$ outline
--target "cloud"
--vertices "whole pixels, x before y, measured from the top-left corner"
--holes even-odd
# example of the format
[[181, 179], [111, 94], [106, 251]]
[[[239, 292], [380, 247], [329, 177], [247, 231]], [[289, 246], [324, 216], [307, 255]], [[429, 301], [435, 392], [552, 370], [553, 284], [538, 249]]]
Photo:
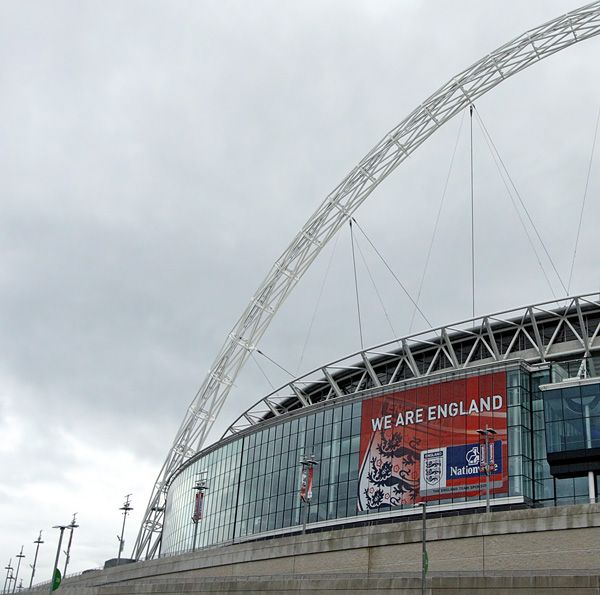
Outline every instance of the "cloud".
[[[1, 481], [0, 554], [7, 562], [24, 542], [29, 557], [37, 531], [81, 513], [71, 569], [98, 565], [116, 552], [117, 510], [125, 493], [134, 492], [130, 545], [153, 481], [187, 406], [225, 337], [271, 265], [319, 203], [376, 141], [443, 82], [508, 39], [575, 6], [570, 1], [485, 3], [307, 2], [293, 6], [265, 0], [250, 6], [243, 2], [112, 3], [99, 10], [96, 2], [4, 3], [0, 8], [0, 248], [0, 375]], [[568, 276], [600, 90], [595, 72], [597, 39], [557, 55], [498, 87], [477, 106], [563, 278]], [[356, 217], [411, 292], [417, 291], [459, 124], [456, 119], [431, 138], [360, 209]], [[492, 311], [552, 297], [479, 131], [475, 125], [476, 311]], [[465, 121], [423, 290], [422, 308], [437, 325], [469, 316], [471, 298], [468, 139]], [[342, 230], [300, 369], [306, 370], [359, 348], [348, 232]], [[327, 248], [280, 311], [260, 346], [264, 352], [289, 369], [296, 371], [332, 249]], [[593, 250], [599, 213], [597, 151], [573, 284], [576, 293], [598, 288], [598, 275]], [[358, 238], [395, 330], [407, 333], [413, 308], [366, 242]], [[242, 374], [212, 433], [215, 438], [247, 407], [271, 389], [252, 360]], [[366, 343], [390, 339], [392, 332], [361, 260], [358, 267]], [[267, 361], [259, 360], [275, 386], [287, 376]], [[48, 533], [41, 564], [49, 565], [55, 537]]]

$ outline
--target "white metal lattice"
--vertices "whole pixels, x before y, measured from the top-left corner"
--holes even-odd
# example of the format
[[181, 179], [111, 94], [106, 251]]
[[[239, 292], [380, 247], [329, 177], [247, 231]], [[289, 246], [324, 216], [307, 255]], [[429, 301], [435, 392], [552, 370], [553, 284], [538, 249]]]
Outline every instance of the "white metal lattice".
[[202, 446], [232, 387], [234, 380], [281, 305], [322, 249], [382, 181], [441, 126], [478, 98], [506, 79], [533, 64], [563, 49], [600, 33], [600, 0], [559, 17], [525, 33], [497, 49], [456, 76], [429, 97], [386, 135], [350, 172], [326, 198], [275, 263], [226, 339], [213, 364], [187, 411], [155, 483], [134, 548], [133, 556], [137, 559], [154, 557], [159, 549], [168, 477], [186, 460]]
[[600, 352], [600, 294], [594, 293], [534, 304], [464, 320], [391, 340], [356, 352], [323, 365], [294, 379], [273, 391], [244, 412], [224, 433], [224, 438], [241, 432], [264, 421], [319, 402], [359, 393], [366, 389], [391, 385], [401, 381], [430, 378], [457, 370], [466, 370], [484, 365], [518, 360], [530, 363], [546, 363], [571, 357], [586, 360], [591, 373], [597, 376], [594, 359]]

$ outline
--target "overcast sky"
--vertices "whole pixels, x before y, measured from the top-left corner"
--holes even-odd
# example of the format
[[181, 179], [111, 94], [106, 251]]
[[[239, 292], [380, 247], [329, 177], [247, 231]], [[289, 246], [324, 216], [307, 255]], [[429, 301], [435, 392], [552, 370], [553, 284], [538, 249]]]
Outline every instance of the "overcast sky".
[[[313, 1], [73, 2], [1, 2], [0, 12], [0, 552], [2, 568], [24, 543], [27, 566], [32, 560], [34, 539], [45, 530], [36, 579], [48, 580], [58, 537], [52, 527], [79, 512], [70, 571], [96, 567], [117, 554], [123, 496], [132, 492], [134, 510], [125, 535], [129, 554], [154, 479], [189, 403], [228, 332], [271, 265], [324, 197], [381, 137], [432, 92], [464, 68], [522, 32], [579, 5], [576, 1]], [[476, 105], [562, 277], [568, 278], [600, 98], [600, 39], [593, 39], [553, 57], [505, 82]], [[470, 314], [469, 121], [457, 117], [420, 148], [359, 210], [356, 218], [411, 292], [417, 293], [455, 142], [457, 149], [422, 295], [422, 309], [436, 325], [464, 318]], [[359, 348], [349, 234], [343, 230], [335, 247], [327, 247], [268, 329], [260, 349], [287, 368], [304, 371]], [[547, 285], [476, 123], [474, 133], [476, 311], [482, 314], [564, 294], [546, 262], [553, 289]], [[412, 312], [409, 302], [361, 236], [358, 242], [390, 317], [391, 330], [361, 257], [357, 263], [365, 340], [368, 345], [408, 331]], [[600, 210], [600, 149], [594, 159], [571, 293], [598, 291], [597, 233]], [[271, 389], [250, 359], [213, 432], [216, 439], [239, 414]], [[259, 361], [275, 386], [287, 378], [265, 359]]]

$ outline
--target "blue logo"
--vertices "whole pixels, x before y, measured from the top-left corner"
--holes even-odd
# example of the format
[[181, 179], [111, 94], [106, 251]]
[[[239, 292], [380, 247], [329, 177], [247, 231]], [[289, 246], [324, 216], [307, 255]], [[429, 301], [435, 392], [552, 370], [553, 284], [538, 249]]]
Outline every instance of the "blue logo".
[[485, 445], [476, 443], [447, 447], [446, 468], [446, 477], [448, 480], [485, 476], [485, 464], [488, 462], [490, 466], [490, 475], [494, 475], [502, 472], [502, 442], [498, 440], [489, 445], [489, 460], [486, 461], [485, 452]]

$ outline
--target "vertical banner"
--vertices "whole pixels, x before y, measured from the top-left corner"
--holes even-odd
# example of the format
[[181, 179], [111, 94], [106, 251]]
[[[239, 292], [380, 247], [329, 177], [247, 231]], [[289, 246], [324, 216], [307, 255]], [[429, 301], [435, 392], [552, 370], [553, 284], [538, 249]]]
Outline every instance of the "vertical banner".
[[477, 429], [493, 428], [497, 434], [490, 439], [488, 458], [491, 464], [490, 483], [491, 494], [508, 493], [507, 407], [506, 398], [506, 372], [501, 372], [460, 379], [402, 391], [364, 401], [362, 407], [359, 468], [358, 511], [413, 504], [421, 500], [432, 501], [481, 495], [485, 495], [485, 447], [483, 438], [477, 433]]
[[305, 465], [302, 466], [301, 479], [300, 496], [301, 500], [305, 502], [308, 499], [306, 498], [307, 492], [307, 481], [308, 483], [307, 466]]
[[303, 465], [301, 477], [301, 481], [300, 496], [302, 501], [306, 502], [312, 500], [312, 492], [314, 469], [313, 465]]
[[204, 500], [204, 492], [199, 489], [196, 493], [194, 511], [193, 517], [192, 518], [194, 522], [197, 522], [203, 518]]

